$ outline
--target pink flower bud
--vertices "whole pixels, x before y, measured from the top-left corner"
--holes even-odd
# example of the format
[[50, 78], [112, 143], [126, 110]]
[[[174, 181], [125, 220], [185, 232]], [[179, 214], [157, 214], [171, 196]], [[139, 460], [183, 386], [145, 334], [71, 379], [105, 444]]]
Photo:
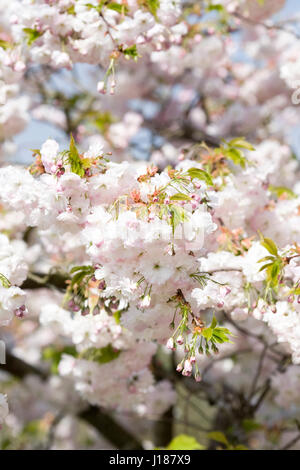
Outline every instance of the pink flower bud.
[[139, 307], [143, 309], [144, 308], [146, 308], [150, 306], [151, 301], [151, 297], [149, 295], [145, 295], [141, 300], [139, 303]]
[[189, 372], [187, 373], [191, 373], [192, 371], [192, 364], [190, 360], [188, 359], [186, 359], [184, 363], [184, 371]]
[[220, 291], [220, 293], [222, 296], [223, 297], [227, 296], [231, 291], [231, 290], [229, 286], [221, 286]]
[[176, 342], [180, 345], [184, 344], [184, 339], [182, 335], [179, 335], [176, 341], [178, 341]]
[[70, 300], [68, 303], [68, 309], [69, 307], [72, 311], [75, 306], [75, 304], [73, 300]]
[[200, 374], [199, 373], [198, 371], [195, 375], [195, 380], [196, 382], [200, 382], [202, 379]]
[[14, 66], [14, 70], [17, 72], [22, 72], [24, 71], [26, 67], [24, 63], [25, 62], [19, 61], [17, 61]]
[[97, 84], [97, 89], [98, 93], [106, 94], [106, 89], [105, 82], [103, 81], [99, 81]]
[[171, 338], [173, 337], [169, 338], [166, 345], [168, 349], [173, 350], [175, 350], [175, 346], [173, 338]]
[[24, 306], [26, 305], [23, 305], [19, 307], [20, 308], [15, 309], [14, 313], [16, 317], [21, 318], [23, 318], [28, 312], [26, 307]]

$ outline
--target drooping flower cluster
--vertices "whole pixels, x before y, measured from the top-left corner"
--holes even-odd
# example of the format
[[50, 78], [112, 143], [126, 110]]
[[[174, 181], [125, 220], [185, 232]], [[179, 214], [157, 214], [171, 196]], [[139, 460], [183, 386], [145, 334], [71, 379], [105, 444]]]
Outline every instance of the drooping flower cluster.
[[27, 310], [25, 306], [25, 292], [19, 287], [26, 278], [28, 271], [28, 262], [26, 262], [26, 246], [25, 242], [18, 240], [10, 242], [7, 236], [1, 234], [0, 239], [0, 284], [0, 324], [1, 326], [9, 324], [14, 315], [21, 318], [25, 315]]

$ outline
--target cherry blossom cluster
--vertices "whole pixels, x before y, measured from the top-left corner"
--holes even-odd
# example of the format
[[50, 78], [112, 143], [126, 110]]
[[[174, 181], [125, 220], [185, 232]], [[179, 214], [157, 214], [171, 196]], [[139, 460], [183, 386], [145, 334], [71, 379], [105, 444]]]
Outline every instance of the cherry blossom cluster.
[[[60, 266], [66, 266], [68, 282], [64, 298], [41, 307], [41, 325], [52, 325], [74, 345], [74, 352], [63, 351], [59, 367], [61, 375], [75, 381], [76, 388], [88, 401], [112, 408], [131, 409], [148, 414], [155, 409], [162, 412], [175, 397], [168, 384], [163, 382], [156, 385], [148, 367], [158, 344], [167, 344], [168, 348], [178, 351], [178, 371], [200, 380], [202, 355], [217, 353], [224, 343], [230, 341], [231, 331], [217, 321], [218, 312], [225, 311], [238, 321], [251, 317], [266, 321], [280, 341], [288, 344], [296, 364], [299, 352], [297, 292], [298, 248], [298, 205], [296, 164], [285, 149], [271, 141], [263, 144], [256, 151], [243, 139], [234, 139], [216, 149], [202, 148], [197, 159], [183, 158], [175, 168], [162, 171], [145, 163], [111, 163], [100, 147], [93, 147], [81, 154], [71, 136], [70, 149], [61, 152], [56, 141], [46, 140], [40, 151], [36, 150], [36, 160], [29, 170], [7, 167], [0, 170], [1, 198], [5, 205], [13, 210], [22, 208], [29, 226], [36, 226], [48, 260], [44, 266], [45, 271]], [[288, 223], [268, 223], [268, 217], [280, 217], [282, 206], [291, 211]], [[116, 379], [119, 383], [114, 393], [106, 393]], [[282, 246], [278, 252], [276, 242]], [[288, 183], [293, 189], [284, 188]], [[278, 171], [284, 167], [285, 173]]]
[[[97, 72], [94, 87], [98, 92], [115, 91], [116, 84], [120, 104], [116, 104], [118, 125], [111, 112], [102, 114], [96, 111], [102, 103], [96, 104], [98, 97], [91, 93], [96, 126], [104, 117], [105, 130], [103, 142], [109, 148], [113, 145], [121, 152], [127, 150], [132, 134], [125, 133], [122, 124], [127, 128], [122, 101], [122, 83], [132, 82], [130, 93], [127, 86], [125, 95], [157, 94], [157, 89], [163, 77], [170, 89], [170, 104], [163, 116], [169, 126], [173, 126], [183, 109], [196, 101], [198, 92], [206, 98], [192, 108], [187, 118], [194, 133], [203, 132], [213, 137], [251, 134], [251, 140], [266, 138], [270, 132], [283, 138], [291, 125], [295, 125], [299, 112], [292, 104], [293, 88], [297, 87], [297, 39], [287, 30], [268, 30], [260, 24], [282, 8], [284, 1], [265, 1], [263, 5], [256, 1], [242, 1], [207, 2], [189, 9], [182, 1], [125, 1], [107, 2], [78, 0], [62, 1], [16, 1], [1, 4], [1, 94], [4, 105], [0, 111], [2, 154], [7, 155], [15, 149], [10, 139], [25, 127], [29, 119], [28, 111], [30, 107], [34, 118], [48, 121], [66, 130], [67, 120], [63, 111], [57, 109], [57, 102], [50, 104], [31, 102], [32, 82], [28, 88], [27, 78], [33, 76], [35, 82], [41, 79], [36, 91], [40, 92], [44, 82], [42, 70], [46, 73], [46, 82], [55, 71], [73, 68], [74, 64], [85, 63], [103, 67], [105, 74]], [[227, 33], [240, 28], [244, 29], [243, 48], [252, 59], [247, 64], [233, 58], [238, 47]], [[160, 164], [167, 159], [174, 161], [175, 149], [170, 141], [152, 156]], [[205, 12], [215, 10], [221, 14], [223, 29], [214, 21], [201, 20]], [[91, 131], [80, 117], [76, 119], [78, 136], [90, 137]], [[182, 93], [172, 93], [171, 83], [185, 74]], [[196, 25], [189, 21], [189, 13], [200, 19]], [[259, 72], [256, 67], [257, 59], [265, 65]], [[132, 126], [133, 135], [138, 132], [139, 126]], [[151, 81], [146, 67], [151, 69]], [[93, 131], [91, 137], [100, 139]], [[26, 78], [20, 88], [21, 77]], [[140, 113], [135, 121], [143, 119]], [[274, 64], [270, 70], [270, 61]]]

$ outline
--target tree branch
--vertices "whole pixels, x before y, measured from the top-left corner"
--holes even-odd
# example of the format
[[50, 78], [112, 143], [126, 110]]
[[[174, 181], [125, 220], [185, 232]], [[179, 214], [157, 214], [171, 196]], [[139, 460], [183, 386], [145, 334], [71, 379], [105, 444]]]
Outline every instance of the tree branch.
[[[95, 406], [90, 406], [76, 416], [94, 427], [101, 434], [115, 446], [119, 449], [136, 450], [142, 450], [143, 446], [135, 436], [126, 429], [119, 423], [108, 413]], [[31, 374], [38, 375], [42, 380], [46, 380], [50, 377], [47, 373], [27, 363], [21, 359], [16, 357], [11, 353], [7, 351], [6, 358], [6, 364], [2, 365], [3, 369], [12, 375], [21, 379]]]

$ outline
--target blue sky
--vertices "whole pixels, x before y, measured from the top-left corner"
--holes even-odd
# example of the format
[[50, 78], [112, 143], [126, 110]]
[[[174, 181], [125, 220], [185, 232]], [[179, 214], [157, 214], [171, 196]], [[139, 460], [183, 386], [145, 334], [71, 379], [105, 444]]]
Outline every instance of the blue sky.
[[[68, 145], [68, 138], [66, 138], [65, 134], [47, 123], [32, 121], [23, 132], [17, 135], [14, 140], [18, 145], [18, 149], [14, 159], [15, 162], [26, 164], [30, 164], [32, 161], [32, 157], [30, 149], [36, 148], [40, 148], [43, 142], [50, 137], [56, 139], [61, 145], [61, 149]], [[276, 17], [276, 19], [289, 18], [293, 16], [293, 13], [300, 12], [300, 0], [287, 0], [285, 7]], [[298, 155], [300, 155], [300, 151], [296, 151], [296, 149], [300, 149], [300, 122], [298, 127], [291, 132], [291, 144]]]

